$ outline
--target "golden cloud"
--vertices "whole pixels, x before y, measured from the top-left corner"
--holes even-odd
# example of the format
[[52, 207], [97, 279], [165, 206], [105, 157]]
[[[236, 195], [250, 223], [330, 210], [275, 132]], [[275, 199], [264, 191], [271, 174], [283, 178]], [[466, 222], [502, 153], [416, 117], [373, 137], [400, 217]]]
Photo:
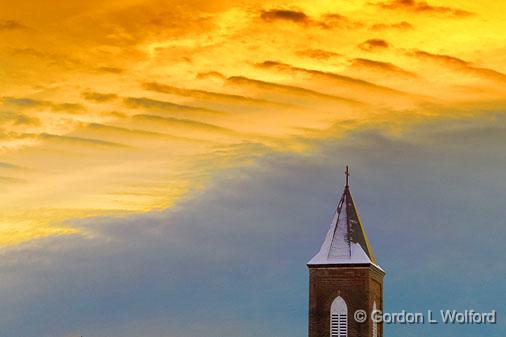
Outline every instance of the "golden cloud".
[[382, 39], [376, 39], [369, 39], [359, 44], [358, 47], [362, 50], [369, 52], [375, 51], [378, 50], [386, 49], [390, 47], [390, 44], [386, 41]]
[[[506, 24], [497, 14], [506, 10], [502, 2], [490, 1], [460, 9], [446, 1], [436, 5], [414, 0], [385, 0], [373, 7], [367, 2], [290, 1], [283, 3], [248, 0], [239, 4], [227, 1], [95, 0], [85, 1], [27, 0], [0, 2], [0, 13], [17, 13], [15, 17], [0, 20], [0, 92], [0, 141], [2, 189], [0, 200], [0, 244], [12, 244], [39, 236], [72, 233], [67, 219], [100, 215], [112, 215], [170, 207], [196, 189], [206, 186], [210, 177], [218, 171], [270, 151], [310, 151], [312, 144], [322, 139], [339, 137], [344, 131], [367, 126], [401, 130], [413, 123], [444, 114], [463, 114], [463, 104], [472, 112], [479, 103], [493, 105], [504, 97], [504, 62], [500, 46], [504, 45]], [[466, 20], [434, 20], [434, 16], [470, 18]], [[8, 169], [6, 165], [15, 165], [26, 170]], [[434, 39], [434, 30], [445, 32]]]
[[390, 23], [377, 23], [370, 26], [370, 29], [374, 31], [384, 30], [389, 29], [395, 29], [403, 31], [406, 31], [414, 29], [413, 25], [406, 21], [400, 21], [402, 22]]
[[450, 7], [442, 6], [435, 6], [431, 5], [424, 1], [408, 0], [395, 0], [388, 2], [382, 2], [375, 4], [379, 7], [385, 9], [395, 10], [399, 9], [409, 11], [416, 13], [432, 13], [443, 14], [456, 17], [466, 17], [474, 15], [474, 13], [464, 10]]

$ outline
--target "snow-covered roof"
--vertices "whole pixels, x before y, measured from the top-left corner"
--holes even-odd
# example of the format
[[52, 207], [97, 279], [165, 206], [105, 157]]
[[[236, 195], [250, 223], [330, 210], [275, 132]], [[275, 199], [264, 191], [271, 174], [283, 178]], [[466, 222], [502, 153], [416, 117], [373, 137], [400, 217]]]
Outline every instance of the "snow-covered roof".
[[373, 264], [380, 268], [377, 263], [364, 229], [359, 217], [348, 185], [346, 185], [342, 196], [339, 202], [329, 230], [319, 252], [308, 262], [308, 265], [349, 264]]

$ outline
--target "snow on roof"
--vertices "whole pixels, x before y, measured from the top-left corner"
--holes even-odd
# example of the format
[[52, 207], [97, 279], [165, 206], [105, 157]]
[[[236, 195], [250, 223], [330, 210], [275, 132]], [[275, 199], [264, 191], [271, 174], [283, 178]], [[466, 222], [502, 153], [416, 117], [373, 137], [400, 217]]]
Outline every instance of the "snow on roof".
[[379, 268], [359, 217], [350, 192], [348, 184], [346, 185], [332, 221], [331, 225], [319, 252], [308, 262], [308, 265], [337, 264], [374, 264]]

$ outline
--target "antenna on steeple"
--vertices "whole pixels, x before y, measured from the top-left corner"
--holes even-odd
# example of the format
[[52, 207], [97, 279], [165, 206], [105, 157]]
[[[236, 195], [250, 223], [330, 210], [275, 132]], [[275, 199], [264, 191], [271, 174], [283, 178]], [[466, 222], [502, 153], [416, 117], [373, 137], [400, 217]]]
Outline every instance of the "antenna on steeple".
[[350, 174], [349, 167], [350, 166], [346, 165], [346, 169], [345, 173], [346, 177], [346, 183], [345, 187], [349, 187], [349, 178]]

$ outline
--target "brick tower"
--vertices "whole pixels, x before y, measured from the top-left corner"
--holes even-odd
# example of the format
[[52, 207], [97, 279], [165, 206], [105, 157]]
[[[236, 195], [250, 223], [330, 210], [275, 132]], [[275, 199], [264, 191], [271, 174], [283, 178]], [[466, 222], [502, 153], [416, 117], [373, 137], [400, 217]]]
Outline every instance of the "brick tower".
[[[309, 274], [309, 337], [383, 337], [382, 324], [373, 322], [369, 317], [373, 310], [383, 310], [383, 277], [385, 273], [377, 263], [351, 195], [348, 181], [350, 172], [346, 166], [346, 184], [328, 232], [319, 252], [308, 262]], [[365, 310], [367, 317], [366, 321], [360, 324], [354, 317], [354, 313], [358, 310]]]

